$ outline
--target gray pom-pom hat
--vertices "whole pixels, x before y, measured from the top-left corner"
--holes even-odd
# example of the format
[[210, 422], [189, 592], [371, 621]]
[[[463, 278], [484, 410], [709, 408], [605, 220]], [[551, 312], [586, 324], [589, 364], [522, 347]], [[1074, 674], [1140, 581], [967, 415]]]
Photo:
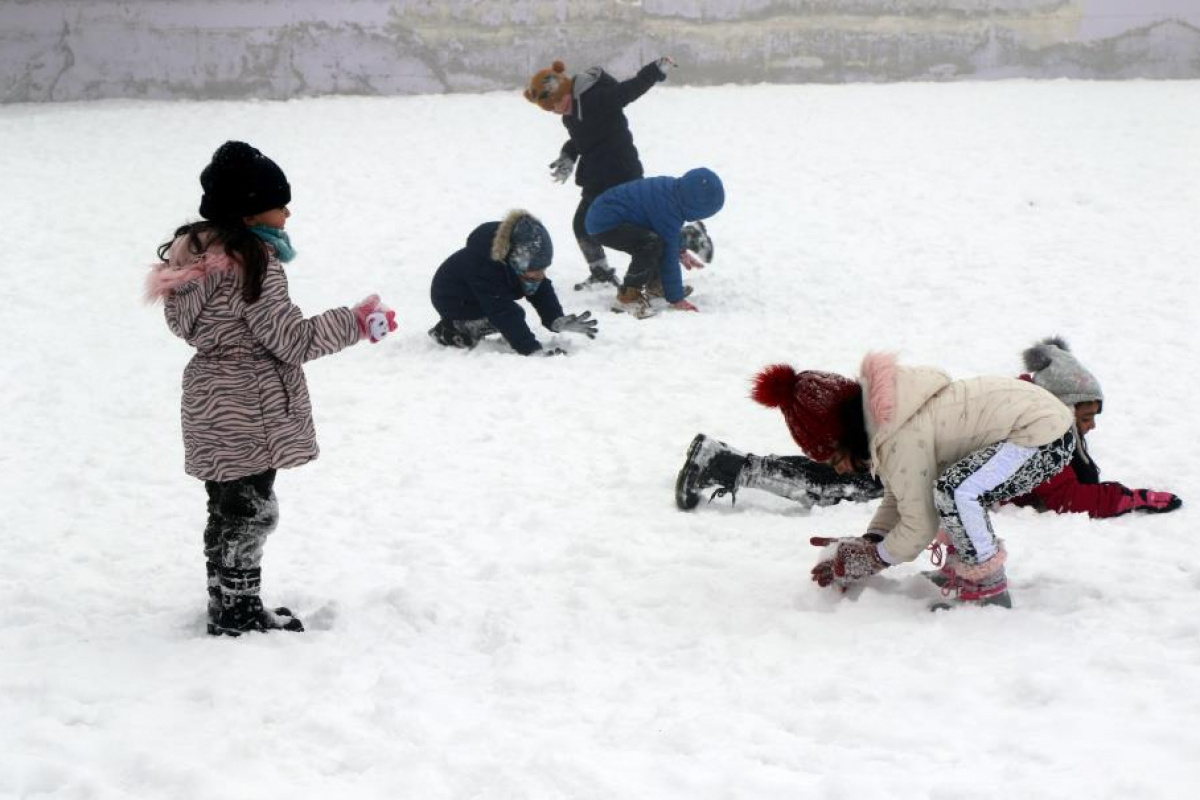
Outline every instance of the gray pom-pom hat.
[[1081, 364], [1061, 337], [1048, 337], [1023, 352], [1024, 365], [1030, 371], [1032, 382], [1050, 392], [1071, 408], [1080, 403], [1096, 401], [1103, 405], [1103, 395], [1100, 384], [1093, 374]]

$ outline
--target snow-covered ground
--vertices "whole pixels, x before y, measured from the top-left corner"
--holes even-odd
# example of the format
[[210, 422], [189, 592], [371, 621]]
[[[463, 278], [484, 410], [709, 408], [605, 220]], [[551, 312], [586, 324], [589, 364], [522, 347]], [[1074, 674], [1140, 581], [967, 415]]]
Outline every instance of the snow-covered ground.
[[[707, 165], [725, 178], [728, 204], [710, 225], [718, 247], [712, 268], [689, 276], [701, 312], [638, 321], [607, 312], [608, 292], [570, 290], [584, 272], [569, 229], [578, 191], [551, 183], [547, 169], [564, 137], [559, 121], [513, 94], [225, 103], [105, 103], [0, 107], [0, 798], [595, 798], [1193, 798], [1200, 785], [1200, 602], [1197, 325], [1200, 230], [1200, 83], [1017, 83], [654, 89], [629, 110], [648, 175]], [[861, 533], [874, 507], [845, 505], [808, 512], [752, 490], [682, 514], [671, 491], [687, 443], [700, 430], [754, 452], [795, 453], [780, 414], [748, 401], [748, 378], [772, 361], [853, 374], [867, 349], [897, 350], [903, 362], [939, 364], [956, 376], [1018, 373], [1020, 350], [1048, 334], [1062, 334], [1105, 386], [1105, 412], [1089, 441], [1106, 478], [1180, 493], [1187, 505], [1175, 514], [1099, 521], [1005, 508], [994, 519], [1009, 544], [1015, 610], [925, 611], [936, 590], [917, 575], [924, 562], [888, 570], [855, 597], [839, 598], [810, 584], [811, 535]], [[400, 313], [398, 334], [307, 366], [323, 457], [277, 479], [283, 522], [266, 547], [264, 596], [304, 615], [309, 632], [216, 639], [204, 635], [203, 486], [183, 474], [178, 383], [189, 352], [140, 296], [155, 247], [198, 207], [198, 171], [226, 138], [247, 139], [279, 162], [294, 185], [292, 296], [309, 314], [379, 291]], [[474, 226], [521, 206], [544, 218], [558, 245], [552, 273], [568, 311], [594, 310], [602, 322], [596, 341], [539, 332], [571, 357], [524, 359], [491, 342], [470, 353], [442, 351], [430, 342], [429, 275]]]

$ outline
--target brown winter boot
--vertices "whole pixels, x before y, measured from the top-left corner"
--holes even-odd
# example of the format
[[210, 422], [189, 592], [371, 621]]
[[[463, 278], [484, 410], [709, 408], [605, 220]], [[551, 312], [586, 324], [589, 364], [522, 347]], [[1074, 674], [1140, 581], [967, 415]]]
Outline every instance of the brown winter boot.
[[615, 301], [611, 307], [612, 311], [619, 313], [628, 313], [637, 318], [642, 319], [652, 316], [657, 313], [650, 305], [643, 291], [635, 287], [622, 287], [619, 291]]
[[[651, 300], [656, 299], [663, 298], [665, 295], [660, 276], [655, 278], [650, 281], [645, 290], [646, 297]], [[683, 291], [683, 299], [689, 297], [693, 292], [693, 287], [689, 285], [685, 285]]]

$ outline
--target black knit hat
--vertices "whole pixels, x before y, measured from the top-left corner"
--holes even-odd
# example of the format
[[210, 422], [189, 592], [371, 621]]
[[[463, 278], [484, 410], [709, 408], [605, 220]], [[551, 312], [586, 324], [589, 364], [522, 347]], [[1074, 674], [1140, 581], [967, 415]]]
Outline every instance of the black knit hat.
[[288, 205], [291, 200], [290, 186], [282, 170], [270, 159], [253, 147], [243, 142], [228, 141], [215, 152], [209, 165], [205, 167], [200, 176], [200, 182], [204, 191], [199, 210], [200, 216], [211, 221], [225, 222], [234, 221]]

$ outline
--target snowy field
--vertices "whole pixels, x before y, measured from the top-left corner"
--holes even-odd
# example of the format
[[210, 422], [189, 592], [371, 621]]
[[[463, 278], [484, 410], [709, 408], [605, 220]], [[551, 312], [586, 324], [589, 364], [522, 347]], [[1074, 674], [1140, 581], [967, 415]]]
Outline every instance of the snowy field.
[[[563, 128], [517, 94], [223, 103], [109, 102], [0, 108], [0, 797], [84, 799], [661, 798], [845, 799], [1194, 798], [1200, 790], [1200, 469], [1196, 457], [1200, 215], [1200, 83], [1011, 83], [654, 89], [629, 110], [648, 175], [710, 166], [726, 180], [727, 206], [709, 225], [718, 246], [712, 267], [689, 276], [701, 314], [666, 313], [644, 322], [608, 313], [609, 291], [573, 292], [584, 271], [569, 229], [578, 191], [549, 181]], [[1106, 409], [1089, 441], [1106, 478], [1181, 494], [1181, 512], [1098, 521], [1005, 508], [994, 519], [1009, 544], [1014, 611], [970, 608], [933, 616], [925, 560], [886, 571], [853, 597], [838, 598], [810, 584], [811, 535], [862, 533], [874, 504], [803, 511], [753, 490], [680, 513], [671, 492], [687, 444], [699, 430], [756, 453], [795, 453], [780, 414], [747, 400], [749, 377], [772, 361], [853, 374], [868, 349], [897, 350], [903, 363], [935, 363], [957, 377], [1018, 373], [1022, 348], [1060, 333], [1104, 384]], [[322, 458], [278, 477], [282, 522], [265, 550], [264, 597], [303, 615], [309, 632], [216, 639], [204, 635], [203, 486], [183, 473], [178, 391], [189, 351], [140, 297], [156, 245], [197, 212], [199, 171], [227, 138], [247, 139], [281, 164], [294, 186], [292, 297], [310, 315], [377, 291], [400, 312], [397, 335], [308, 365]], [[429, 276], [475, 226], [515, 206], [539, 214], [556, 239], [552, 276], [567, 309], [600, 315], [599, 339], [538, 334], [571, 356], [524, 359], [491, 342], [467, 354], [432, 345]]]

